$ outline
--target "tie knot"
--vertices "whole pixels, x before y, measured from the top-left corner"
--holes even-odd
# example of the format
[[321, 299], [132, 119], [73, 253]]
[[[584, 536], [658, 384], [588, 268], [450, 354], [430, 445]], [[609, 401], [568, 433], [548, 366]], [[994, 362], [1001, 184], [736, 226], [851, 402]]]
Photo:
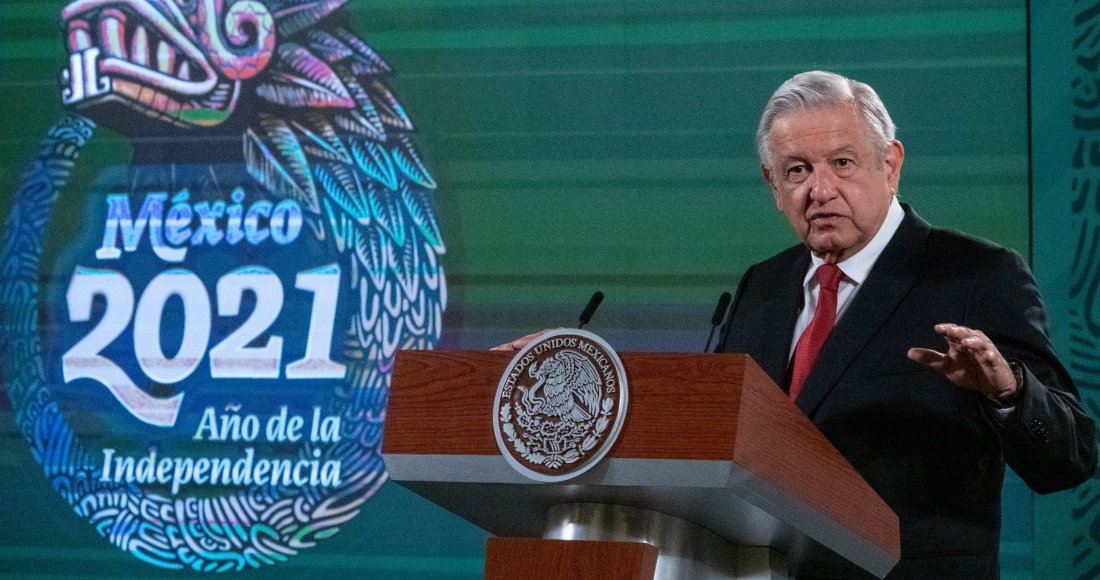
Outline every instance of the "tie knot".
[[834, 291], [838, 290], [840, 281], [844, 273], [834, 264], [823, 264], [818, 268], [817, 273], [818, 280], [821, 288]]

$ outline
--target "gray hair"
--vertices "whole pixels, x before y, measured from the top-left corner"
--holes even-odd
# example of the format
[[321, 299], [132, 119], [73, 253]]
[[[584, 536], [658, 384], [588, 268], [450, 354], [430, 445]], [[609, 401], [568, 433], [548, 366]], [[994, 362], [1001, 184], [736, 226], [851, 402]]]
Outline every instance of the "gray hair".
[[819, 109], [844, 104], [850, 105], [864, 117], [871, 138], [879, 145], [877, 152], [879, 163], [884, 159], [887, 147], [895, 140], [896, 128], [890, 116], [878, 95], [869, 85], [830, 72], [820, 71], [810, 71], [796, 75], [782, 84], [770, 98], [761, 117], [756, 136], [756, 143], [761, 163], [771, 170], [773, 161], [769, 133], [776, 119], [790, 112]]

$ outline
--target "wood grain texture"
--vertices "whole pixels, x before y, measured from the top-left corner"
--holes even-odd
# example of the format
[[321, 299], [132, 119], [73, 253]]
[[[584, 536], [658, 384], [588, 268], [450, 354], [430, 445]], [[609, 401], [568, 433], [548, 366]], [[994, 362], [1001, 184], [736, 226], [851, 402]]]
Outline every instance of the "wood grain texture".
[[493, 402], [498, 383], [514, 353], [486, 351], [409, 351], [397, 352], [393, 370], [383, 442], [383, 453], [408, 454], [500, 455], [493, 429]]
[[734, 461], [791, 495], [823, 512], [829, 517], [863, 536], [875, 544], [900, 555], [899, 525], [897, 516], [810, 421], [767, 376], [759, 366], [749, 360], [741, 387], [741, 408]]
[[556, 540], [513, 538], [488, 538], [484, 580], [653, 580], [658, 556], [657, 548], [649, 544], [638, 542], [608, 542]]
[[[738, 408], [737, 378], [742, 375], [746, 356], [733, 354], [690, 355], [686, 354], [619, 353], [628, 379], [629, 399], [626, 419], [619, 438], [607, 457], [729, 460], [733, 454]], [[427, 454], [496, 455], [500, 454], [493, 431], [493, 401], [498, 383], [513, 353], [478, 351], [399, 351], [394, 367], [383, 448], [385, 454]]]

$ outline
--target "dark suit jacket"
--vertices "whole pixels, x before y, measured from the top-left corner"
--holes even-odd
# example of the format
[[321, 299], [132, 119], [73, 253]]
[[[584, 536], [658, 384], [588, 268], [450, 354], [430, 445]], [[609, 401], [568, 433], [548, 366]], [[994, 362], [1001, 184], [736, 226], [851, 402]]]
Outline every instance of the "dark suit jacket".
[[[1072, 380], [1052, 352], [1044, 309], [1033, 277], [1017, 254], [980, 240], [931, 227], [905, 206], [905, 218], [819, 354], [796, 403], [900, 517], [902, 560], [888, 578], [992, 580], [997, 578], [1002, 485], [1005, 461], [1035, 492], [1046, 493], [1072, 487], [1089, 478], [1096, 468], [1095, 423], [1082, 412]], [[719, 350], [748, 353], [780, 386], [788, 383], [788, 358], [795, 322], [803, 301], [802, 283], [811, 261], [809, 251], [801, 244], [750, 268], [743, 276]], [[940, 322], [952, 322], [986, 332], [1006, 357], [1026, 366], [1024, 393], [1012, 418], [1004, 426], [994, 422], [990, 407], [980, 394], [960, 388], [906, 356], [910, 347], [947, 348], [932, 327]], [[863, 577], [847, 571], [843, 577]]]

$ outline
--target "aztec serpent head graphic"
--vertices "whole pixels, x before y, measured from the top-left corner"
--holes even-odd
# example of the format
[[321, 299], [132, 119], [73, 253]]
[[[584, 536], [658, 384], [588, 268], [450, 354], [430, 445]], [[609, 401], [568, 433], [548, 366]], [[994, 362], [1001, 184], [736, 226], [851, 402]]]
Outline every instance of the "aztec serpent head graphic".
[[[391, 369], [397, 348], [432, 348], [439, 339], [447, 289], [439, 257], [445, 252], [432, 199], [436, 185], [415, 149], [412, 123], [386, 84], [391, 68], [345, 25], [339, 9], [348, 0], [75, 0], [63, 8], [61, 18], [70, 61], [61, 73], [61, 100], [71, 113], [50, 130], [35, 161], [22, 177], [0, 250], [0, 365], [18, 422], [51, 483], [79, 515], [120, 548], [158, 567], [210, 571], [239, 570], [279, 562], [337, 531], [386, 480], [379, 444]], [[314, 465], [309, 485], [289, 485], [268, 473], [266, 483], [206, 488], [186, 498], [105, 473], [114, 464], [69, 426], [53, 389], [59, 380], [39, 323], [38, 265], [49, 214], [58, 196], [81, 194], [64, 190], [81, 150], [100, 125], [128, 136], [134, 148], [125, 191], [107, 198], [147, 197], [140, 214], [115, 223], [126, 253], [147, 231], [151, 245], [190, 244], [191, 258], [184, 263], [180, 246], [173, 249], [184, 268], [154, 260], [154, 269], [184, 281], [227, 261], [213, 254], [224, 251], [247, 262], [264, 259], [255, 221], [241, 217], [242, 198], [263, 207], [274, 240], [277, 202], [294, 203], [283, 233], [300, 227], [302, 240], [335, 256], [332, 266], [299, 273], [297, 290], [314, 293], [314, 315], [309, 315], [309, 344], [313, 346], [318, 307], [333, 271], [338, 272], [339, 292], [352, 307], [336, 320], [330, 347], [342, 370], [327, 402], [313, 409], [333, 420], [329, 447], [303, 443], [285, 465]], [[265, 264], [255, 262], [218, 279], [217, 308], [222, 308], [222, 282], [235, 280], [242, 295], [256, 279], [280, 281]], [[73, 322], [73, 289], [106, 271], [78, 266], [70, 284], [68, 316]], [[135, 392], [148, 401], [172, 386], [139, 380]], [[321, 462], [343, 465], [327, 485], [314, 485]], [[162, 294], [158, 321], [172, 292], [211, 301], [201, 286]], [[133, 319], [135, 357], [139, 348], [138, 325], [144, 294]], [[256, 351], [266, 332], [236, 351]], [[317, 371], [308, 351], [302, 373]], [[156, 345], [160, 360], [179, 366], [182, 354], [168, 361]], [[97, 350], [83, 360], [108, 360]], [[244, 393], [225, 408], [239, 408]], [[289, 364], [278, 377], [292, 378]], [[119, 267], [109, 260], [95, 266]]]
[[[272, 196], [297, 200], [306, 211], [306, 219], [320, 236], [331, 235], [338, 249], [355, 257], [348, 265], [361, 279], [352, 283], [363, 304], [353, 328], [365, 351], [378, 350], [371, 358], [389, 363], [397, 347], [428, 348], [438, 339], [440, 315], [445, 305], [445, 284], [437, 258], [445, 251], [431, 195], [437, 185], [421, 161], [410, 136], [415, 128], [384, 81], [391, 68], [359, 38], [333, 21], [344, 0], [78, 0], [63, 8], [62, 17], [70, 54], [69, 67], [62, 71], [63, 101], [84, 117], [134, 135], [138, 156], [173, 162], [205, 153], [209, 163], [242, 157], [249, 174]], [[141, 137], [166, 133], [176, 137], [143, 144]], [[203, 132], [216, 134], [204, 141]]]

